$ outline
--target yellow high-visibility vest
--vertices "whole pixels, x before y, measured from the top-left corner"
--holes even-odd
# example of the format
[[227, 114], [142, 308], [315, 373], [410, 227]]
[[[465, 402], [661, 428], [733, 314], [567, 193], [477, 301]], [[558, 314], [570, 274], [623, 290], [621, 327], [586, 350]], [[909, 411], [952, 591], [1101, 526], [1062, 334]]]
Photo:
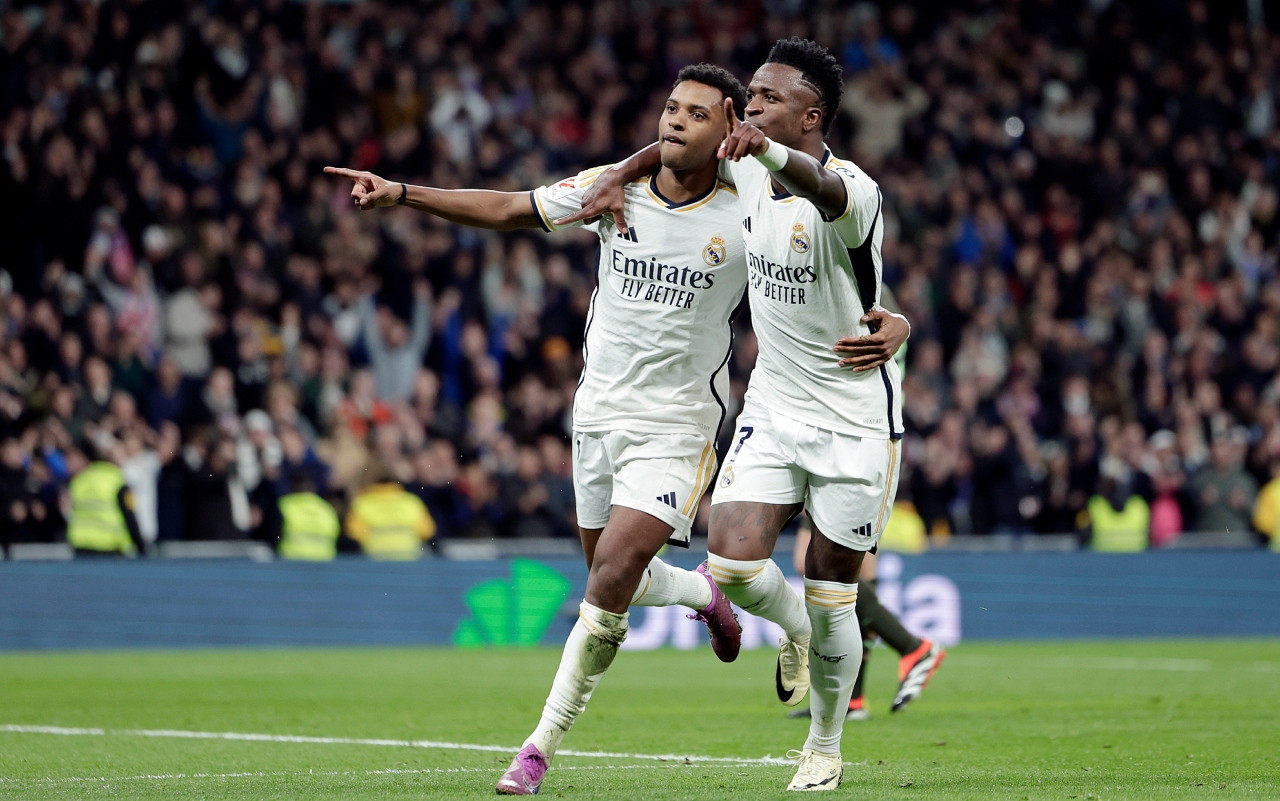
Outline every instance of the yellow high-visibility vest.
[[313, 492], [300, 492], [282, 496], [278, 503], [283, 522], [279, 555], [285, 559], [316, 561], [332, 561], [336, 555], [336, 544], [341, 528], [338, 516], [332, 505]]
[[436, 526], [421, 499], [396, 484], [379, 484], [371, 486], [354, 499], [347, 520], [348, 535], [360, 543], [364, 552], [372, 558], [390, 560], [415, 560], [422, 556], [422, 543], [435, 535]]
[[1150, 524], [1150, 508], [1146, 501], [1139, 495], [1130, 496], [1121, 510], [1117, 511], [1106, 498], [1096, 495], [1090, 498], [1087, 505], [1093, 533], [1091, 546], [1093, 550], [1103, 552], [1140, 552], [1148, 547]]
[[113, 552], [132, 554], [135, 549], [119, 500], [119, 493], [126, 483], [122, 470], [116, 465], [106, 462], [94, 462], [72, 478], [69, 487], [71, 511], [67, 532], [68, 541], [74, 548], [108, 553]]
[[896, 501], [893, 506], [887, 523], [879, 541], [879, 547], [886, 550], [912, 554], [923, 553], [928, 547], [928, 536], [925, 524], [912, 502], [908, 501]]

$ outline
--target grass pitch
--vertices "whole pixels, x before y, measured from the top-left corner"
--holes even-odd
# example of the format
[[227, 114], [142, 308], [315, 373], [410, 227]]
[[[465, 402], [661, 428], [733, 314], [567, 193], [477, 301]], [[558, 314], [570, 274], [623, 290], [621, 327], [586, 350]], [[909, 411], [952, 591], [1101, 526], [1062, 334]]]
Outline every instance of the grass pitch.
[[[493, 786], [538, 715], [560, 654], [557, 650], [365, 649], [361, 650], [209, 651], [0, 655], [0, 799], [453, 799], [493, 797]], [[845, 782], [836, 797], [871, 799], [1199, 799], [1280, 798], [1280, 640], [1250, 641], [1115, 641], [1088, 643], [966, 643], [952, 651], [922, 697], [900, 715], [887, 712], [896, 682], [896, 656], [882, 647], [875, 651], [868, 688], [872, 719], [845, 726]], [[782, 799], [793, 769], [777, 759], [803, 742], [808, 722], [788, 719], [772, 695], [773, 653], [745, 651], [734, 665], [721, 665], [705, 650], [621, 653], [543, 784], [543, 796], [567, 799]]]

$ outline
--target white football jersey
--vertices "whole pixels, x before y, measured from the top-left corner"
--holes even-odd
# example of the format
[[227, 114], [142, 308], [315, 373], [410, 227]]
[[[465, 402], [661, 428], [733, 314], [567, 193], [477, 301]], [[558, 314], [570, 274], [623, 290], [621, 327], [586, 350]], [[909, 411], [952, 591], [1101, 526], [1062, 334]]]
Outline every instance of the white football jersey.
[[[625, 186], [628, 234], [623, 236], [610, 218], [584, 226], [598, 234], [601, 242], [596, 289], [592, 298], [584, 342], [585, 367], [574, 399], [573, 424], [576, 431], [601, 432], [622, 429], [650, 433], [676, 433], [694, 430], [713, 441], [725, 415], [731, 333], [729, 321], [744, 292], [746, 273], [737, 196], [732, 186], [718, 180], [704, 196], [680, 203], [670, 202], [657, 191], [655, 175]], [[558, 183], [533, 190], [530, 197], [545, 231], [558, 230], [553, 220], [579, 211], [583, 194], [604, 168], [593, 168]]]
[[774, 195], [769, 171], [753, 157], [724, 162], [739, 191], [743, 240], [747, 252], [749, 305], [760, 352], [748, 386], [747, 398], [792, 419], [824, 429], [871, 438], [894, 439], [902, 437], [900, 370], [892, 360], [877, 370], [860, 373], [839, 366], [833, 347], [840, 338], [870, 333], [859, 318], [880, 301], [883, 224], [881, 218], [881, 195], [876, 183], [852, 164], [833, 158], [828, 149], [821, 162], [844, 181], [848, 199], [843, 215], [828, 221], [814, 204], [785, 192]]

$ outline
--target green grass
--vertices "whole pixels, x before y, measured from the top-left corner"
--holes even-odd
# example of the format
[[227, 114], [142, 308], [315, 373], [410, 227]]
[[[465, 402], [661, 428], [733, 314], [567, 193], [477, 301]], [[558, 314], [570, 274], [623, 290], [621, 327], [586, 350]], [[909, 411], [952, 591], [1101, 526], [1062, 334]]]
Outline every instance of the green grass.
[[[253, 799], [385, 799], [488, 798], [512, 753], [535, 722], [559, 656], [553, 649], [456, 652], [432, 649], [365, 649], [361, 650], [207, 651], [0, 655], [0, 724], [105, 729], [101, 736], [0, 731], [0, 798]], [[844, 797], [866, 799], [1198, 799], [1280, 798], [1280, 640], [1251, 641], [1128, 641], [1097, 643], [965, 644], [953, 650], [925, 694], [902, 715], [887, 712], [896, 680], [892, 652], [877, 649], [867, 690], [873, 718], [846, 726]], [[622, 653], [562, 748], [619, 753], [610, 757], [558, 756], [542, 795], [567, 799], [783, 799], [792, 768], [759, 762], [802, 744], [808, 724], [787, 718], [773, 697], [771, 652], [744, 652], [736, 664], [722, 666], [706, 651]], [[138, 735], [137, 730], [249, 733], [498, 746], [499, 751], [401, 745], [252, 741]], [[660, 754], [742, 758], [741, 764], [643, 758]]]

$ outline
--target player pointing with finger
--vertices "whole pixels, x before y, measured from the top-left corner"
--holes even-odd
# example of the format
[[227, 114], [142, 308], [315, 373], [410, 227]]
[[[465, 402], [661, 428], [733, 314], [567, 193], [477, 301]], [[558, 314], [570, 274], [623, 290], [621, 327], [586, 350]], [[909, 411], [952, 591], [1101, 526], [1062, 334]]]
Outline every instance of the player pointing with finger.
[[[875, 548], [896, 495], [902, 431], [900, 373], [894, 361], [882, 362], [860, 349], [873, 348], [881, 287], [882, 196], [876, 183], [853, 164], [835, 158], [823, 142], [842, 96], [841, 68], [828, 51], [809, 40], [780, 40], [750, 82], [744, 123], [730, 117], [728, 133], [717, 154], [739, 190], [752, 319], [760, 350], [734, 438], [715, 485], [709, 537], [709, 565], [716, 582], [739, 607], [778, 623], [785, 632], [776, 669], [776, 689], [783, 704], [796, 705], [809, 689], [811, 725], [789, 790], [834, 790], [842, 780], [841, 735], [863, 645], [854, 611], [863, 554]], [[804, 507], [815, 527], [805, 560], [804, 599], [791, 589], [771, 557], [781, 528]], [[583, 209], [584, 213], [616, 212], [616, 192], [607, 182], [597, 190], [603, 199]], [[620, 165], [618, 182], [653, 157], [644, 151]], [[902, 318], [885, 314], [878, 319], [903, 325]]]
[[[728, 601], [702, 566], [693, 572], [672, 567], [655, 556], [667, 542], [687, 547], [696, 508], [717, 470], [714, 442], [725, 415], [732, 314], [744, 294], [746, 275], [735, 192], [717, 177], [716, 149], [726, 134], [723, 99], [745, 96], [740, 82], [724, 70], [707, 64], [683, 68], [659, 119], [660, 160], [648, 173], [625, 188], [625, 204], [638, 223], [624, 232], [607, 219], [586, 225], [599, 236], [601, 247], [584, 345], [584, 370], [573, 403], [573, 478], [580, 535], [589, 570], [586, 591], [540, 719], [496, 787], [499, 794], [537, 794], [554, 755], [627, 637], [629, 606], [683, 605], [708, 626], [715, 654], [727, 663], [737, 657], [741, 632]], [[464, 225], [500, 230], [539, 227], [550, 233], [565, 226], [556, 220], [580, 208], [582, 194], [607, 169], [595, 168], [529, 192], [448, 190], [391, 182], [370, 173], [329, 166], [326, 172], [352, 179], [351, 200], [363, 211], [400, 204]]]

